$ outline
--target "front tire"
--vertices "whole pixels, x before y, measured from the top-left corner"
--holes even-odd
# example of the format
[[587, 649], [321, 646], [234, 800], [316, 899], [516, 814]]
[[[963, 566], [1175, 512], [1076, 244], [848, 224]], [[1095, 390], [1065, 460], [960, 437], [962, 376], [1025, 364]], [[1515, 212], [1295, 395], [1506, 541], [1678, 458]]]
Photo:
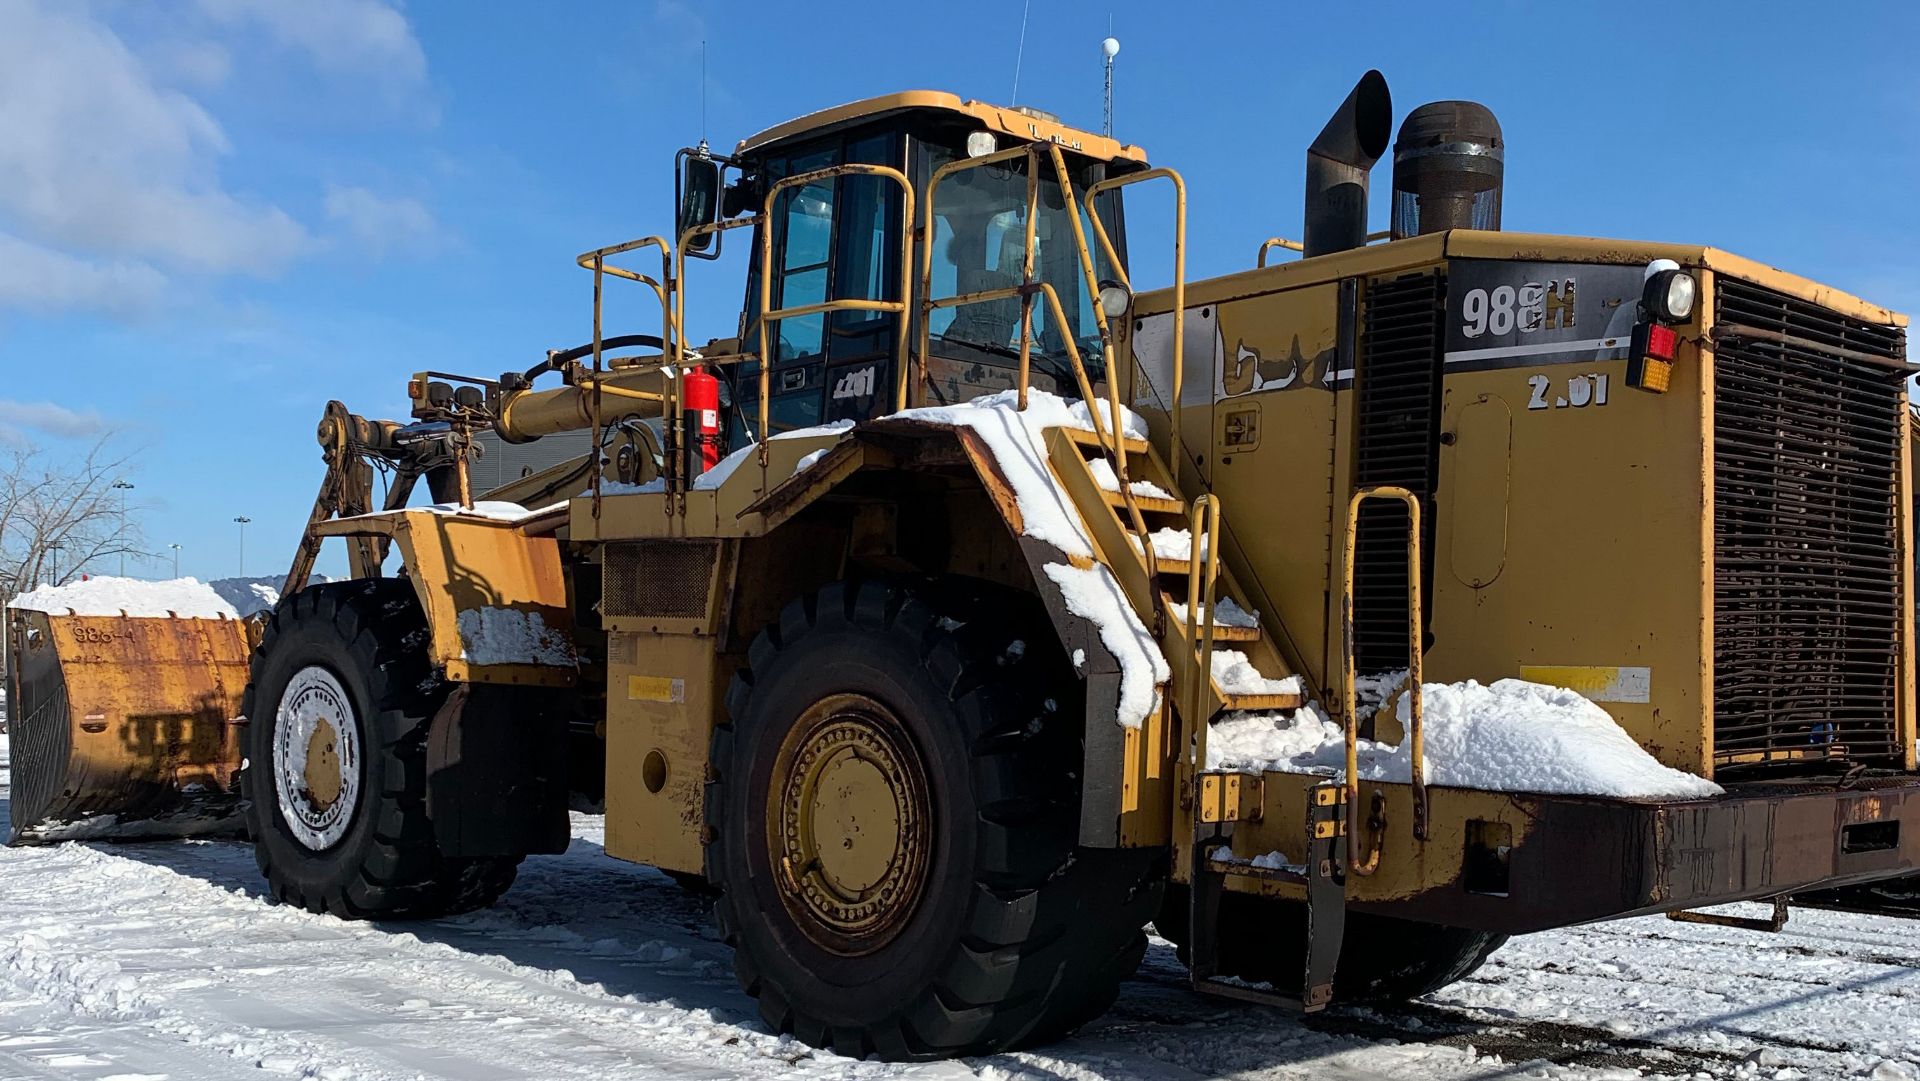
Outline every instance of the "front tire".
[[430, 721], [448, 692], [426, 661], [426, 623], [410, 585], [396, 580], [365, 580], [317, 585], [282, 600], [270, 617], [255, 655], [245, 699], [247, 763], [242, 779], [257, 862], [277, 901], [349, 919], [433, 918], [491, 905], [513, 882], [519, 858], [458, 859], [441, 855], [426, 810], [426, 739]]
[[969, 599], [963, 590], [917, 592], [884, 583], [846, 583], [794, 602], [754, 643], [728, 698], [729, 721], [714, 732], [706, 876], [721, 891], [714, 907], [721, 934], [735, 950], [737, 976], [771, 1028], [851, 1057], [916, 1060], [989, 1053], [1056, 1038], [1105, 1011], [1145, 950], [1142, 928], [1157, 906], [1163, 878], [1158, 853], [1077, 847], [1082, 751], [1079, 683], [1044, 623], [1024, 625], [1007, 614], [1017, 598]]

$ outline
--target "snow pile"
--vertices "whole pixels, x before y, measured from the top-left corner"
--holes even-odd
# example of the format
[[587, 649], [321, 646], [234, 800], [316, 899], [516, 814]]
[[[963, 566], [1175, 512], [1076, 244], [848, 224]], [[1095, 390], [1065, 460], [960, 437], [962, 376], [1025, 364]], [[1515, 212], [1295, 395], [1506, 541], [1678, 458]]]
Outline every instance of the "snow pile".
[[1095, 624], [1103, 644], [1119, 660], [1122, 676], [1118, 720], [1123, 726], [1138, 728], [1157, 705], [1157, 686], [1170, 677], [1169, 667], [1152, 636], [1138, 618], [1113, 574], [1103, 565], [1098, 564], [1083, 570], [1069, 565], [1048, 563], [1043, 570], [1060, 589], [1068, 611]]
[[[656, 477], [655, 479], [639, 484], [603, 479], [600, 489], [603, 496], [609, 496], [633, 494], [653, 494], [664, 493], [666, 489], [666, 481], [664, 477]], [[590, 497], [593, 491], [590, 486], [578, 493], [578, 497]]]
[[[243, 617], [274, 608], [279, 602], [285, 577], [268, 577], [252, 578], [237, 577], [212, 580], [207, 584]], [[331, 579], [320, 575], [311, 575], [310, 584], [323, 584]]]
[[[164, 617], [171, 614], [184, 618], [243, 618], [274, 607], [279, 601], [283, 577], [231, 577], [203, 583], [191, 577], [158, 581], [102, 576], [57, 587], [45, 586], [15, 598], [8, 606], [57, 614], [105, 616]], [[311, 584], [322, 584], [330, 579], [314, 574]]]
[[1293, 864], [1283, 852], [1275, 850], [1245, 860], [1237, 857], [1229, 846], [1221, 845], [1209, 850], [1208, 858], [1219, 862], [1245, 865], [1258, 869], [1270, 870], [1299, 875], [1304, 875], [1307, 870], [1305, 865]]
[[1385, 706], [1394, 695], [1404, 690], [1411, 673], [1409, 669], [1402, 668], [1383, 672], [1357, 675], [1354, 682], [1357, 712], [1364, 718]]
[[[1083, 402], [1067, 400], [1046, 392], [1031, 389], [1026, 411], [1017, 409], [1017, 391], [1009, 390], [954, 405], [907, 410], [889, 418], [972, 430], [985, 442], [1012, 490], [1023, 520], [1025, 535], [1053, 546], [1069, 557], [1092, 557], [1094, 549], [1076, 510], [1051, 473], [1043, 432], [1058, 426], [1093, 431], [1092, 415]], [[1145, 439], [1148, 431], [1144, 420], [1128, 410], [1123, 428], [1128, 436]], [[1100, 402], [1101, 415], [1105, 419], [1111, 411], [1106, 402]]]
[[1277, 680], [1268, 678], [1261, 674], [1244, 652], [1231, 650], [1216, 650], [1210, 659], [1214, 682], [1225, 694], [1240, 695], [1278, 695], [1301, 694], [1304, 690], [1303, 680], [1297, 675]]
[[207, 585], [243, 617], [276, 606], [280, 598], [280, 588], [284, 583], [284, 579], [272, 578], [236, 578], [211, 580]]
[[110, 576], [100, 576], [59, 586], [43, 586], [14, 598], [7, 607], [58, 614], [97, 616], [127, 615], [140, 617], [239, 618], [241, 613], [216, 589], [191, 577], [157, 582]]
[[421, 509], [437, 514], [457, 516], [474, 516], [505, 521], [517, 520], [528, 516], [529, 510], [520, 504], [503, 501], [478, 500], [471, 508], [462, 507], [459, 503], [439, 503], [411, 509]]
[[[1104, 491], [1113, 492], [1120, 492], [1119, 480], [1111, 463], [1103, 456], [1089, 461], [1089, 469], [1098, 487]], [[1139, 480], [1129, 482], [1128, 488], [1131, 494], [1138, 497], [1170, 500], [1175, 498], [1163, 488], [1149, 481]]]
[[524, 664], [570, 667], [575, 663], [571, 642], [566, 635], [548, 626], [540, 612], [507, 608], [486, 607], [459, 611], [457, 621], [465, 660], [475, 665]]
[[[1165, 527], [1150, 534], [1154, 555], [1160, 560], [1187, 561], [1194, 557], [1204, 560], [1207, 554], [1207, 545], [1203, 543], [1195, 554], [1192, 534], [1189, 530]], [[1140, 540], [1137, 535], [1130, 535], [1136, 549], [1140, 548]]]
[[[1231, 597], [1219, 597], [1213, 607], [1213, 619], [1216, 627], [1227, 627], [1243, 629], [1257, 629], [1259, 625], [1259, 613], [1241, 608]], [[1188, 605], [1183, 602], [1173, 602], [1168, 605], [1172, 619], [1184, 625], [1188, 619]]]
[[[693, 485], [693, 490], [712, 490], [720, 487], [749, 456], [757, 453], [758, 444], [750, 442], [733, 452], [695, 479]], [[846, 419], [822, 425], [779, 433], [770, 438], [777, 440], [817, 437], [844, 434], [855, 426], [854, 420]]]
[[[1483, 790], [1629, 798], [1703, 798], [1723, 792], [1714, 782], [1660, 764], [1628, 736], [1605, 711], [1574, 691], [1505, 678], [1487, 687], [1471, 680], [1452, 685], [1424, 684], [1425, 779], [1430, 784]], [[1208, 738], [1207, 768], [1233, 772], [1285, 772], [1344, 775], [1344, 731], [1312, 704], [1289, 713], [1232, 714], [1211, 728]], [[1362, 779], [1406, 783], [1411, 779], [1411, 743], [1392, 745], [1361, 739], [1358, 748]], [[1410, 722], [1410, 697], [1401, 695], [1396, 712], [1403, 725]]]

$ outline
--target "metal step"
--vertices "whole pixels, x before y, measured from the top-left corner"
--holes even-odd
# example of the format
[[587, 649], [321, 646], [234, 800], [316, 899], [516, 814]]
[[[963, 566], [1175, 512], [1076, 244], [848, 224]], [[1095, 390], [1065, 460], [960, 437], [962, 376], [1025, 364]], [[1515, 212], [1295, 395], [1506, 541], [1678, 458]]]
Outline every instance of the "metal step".
[[[1090, 430], [1070, 427], [1062, 427], [1068, 438], [1080, 446], [1097, 450], [1101, 448], [1099, 436]], [[1146, 455], [1149, 449], [1149, 442], [1144, 439], [1129, 437], [1124, 440], [1125, 449], [1129, 455]]]
[[[1132, 498], [1134, 503], [1143, 513], [1175, 515], [1183, 519], [1187, 516], [1187, 507], [1179, 500], [1136, 495]], [[1101, 489], [1106, 504], [1116, 510], [1125, 508], [1125, 500], [1120, 492]]]
[[1231, 694], [1219, 692], [1216, 682], [1216, 695], [1221, 700], [1223, 708], [1229, 711], [1249, 711], [1266, 712], [1298, 709], [1304, 704], [1305, 696], [1299, 693], [1285, 694]]
[[[1277, 1006], [1301, 1012], [1317, 1012], [1331, 1003], [1336, 969], [1344, 935], [1346, 909], [1343, 855], [1347, 822], [1344, 786], [1328, 781], [1313, 788], [1306, 821], [1307, 870], [1304, 874], [1213, 860], [1209, 854], [1214, 847], [1230, 843], [1231, 824], [1197, 824], [1196, 831], [1210, 831], [1212, 835], [1196, 837], [1189, 914], [1189, 953], [1193, 988], [1203, 993]], [[1295, 995], [1218, 976], [1220, 944], [1218, 922], [1220, 899], [1229, 875], [1305, 884], [1307, 897], [1306, 948], [1301, 994]]]

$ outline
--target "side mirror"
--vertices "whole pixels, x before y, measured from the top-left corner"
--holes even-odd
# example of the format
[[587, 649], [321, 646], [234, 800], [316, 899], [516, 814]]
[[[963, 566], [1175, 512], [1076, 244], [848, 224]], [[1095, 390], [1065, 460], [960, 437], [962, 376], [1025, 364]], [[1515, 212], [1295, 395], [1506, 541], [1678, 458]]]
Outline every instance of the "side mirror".
[[[719, 220], [719, 200], [723, 171], [720, 163], [710, 158], [688, 154], [683, 160], [680, 200], [677, 215], [677, 236], [684, 236], [689, 229], [713, 224]], [[712, 246], [716, 234], [706, 233], [693, 238], [688, 245], [688, 251], [704, 252]]]

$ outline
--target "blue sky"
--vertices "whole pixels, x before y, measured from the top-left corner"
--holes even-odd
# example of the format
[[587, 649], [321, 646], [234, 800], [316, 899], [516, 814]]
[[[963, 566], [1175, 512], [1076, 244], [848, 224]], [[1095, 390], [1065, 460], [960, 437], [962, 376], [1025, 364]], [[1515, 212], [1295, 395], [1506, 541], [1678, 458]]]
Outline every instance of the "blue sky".
[[[590, 279], [570, 259], [587, 248], [667, 229], [673, 150], [701, 137], [700, 42], [709, 43], [705, 134], [718, 146], [805, 111], [893, 90], [928, 86], [1004, 103], [1012, 94], [1023, 0], [812, 5], [660, 0], [555, 5], [371, 0], [0, 0], [0, 440], [73, 452], [105, 430], [138, 452], [133, 507], [152, 549], [183, 545], [182, 572], [210, 578], [237, 572], [237, 515], [248, 515], [247, 572], [281, 572], [322, 473], [311, 431], [329, 397], [369, 415], [403, 416], [405, 376], [427, 366], [493, 375], [589, 337]], [[1508, 136], [1507, 228], [1716, 244], [1906, 310], [1920, 309], [1920, 221], [1912, 178], [1920, 172], [1920, 78], [1912, 61], [1920, 16], [1910, 4], [1342, 4], [1031, 1], [1018, 98], [1090, 129], [1100, 125], [1100, 40], [1111, 25], [1123, 48], [1116, 64], [1116, 134], [1184, 173], [1191, 189], [1189, 278], [1247, 267], [1262, 237], [1299, 234], [1303, 147], [1363, 70], [1386, 73], [1399, 116], [1424, 100], [1469, 97], [1495, 109]], [[688, 304], [695, 338], [729, 333], [741, 296], [737, 266], [698, 266]], [[1162, 284], [1145, 254], [1169, 235], [1149, 189], [1131, 210], [1141, 285]], [[645, 329], [639, 295], [613, 297], [609, 329]], [[135, 573], [170, 572], [158, 558]]]

